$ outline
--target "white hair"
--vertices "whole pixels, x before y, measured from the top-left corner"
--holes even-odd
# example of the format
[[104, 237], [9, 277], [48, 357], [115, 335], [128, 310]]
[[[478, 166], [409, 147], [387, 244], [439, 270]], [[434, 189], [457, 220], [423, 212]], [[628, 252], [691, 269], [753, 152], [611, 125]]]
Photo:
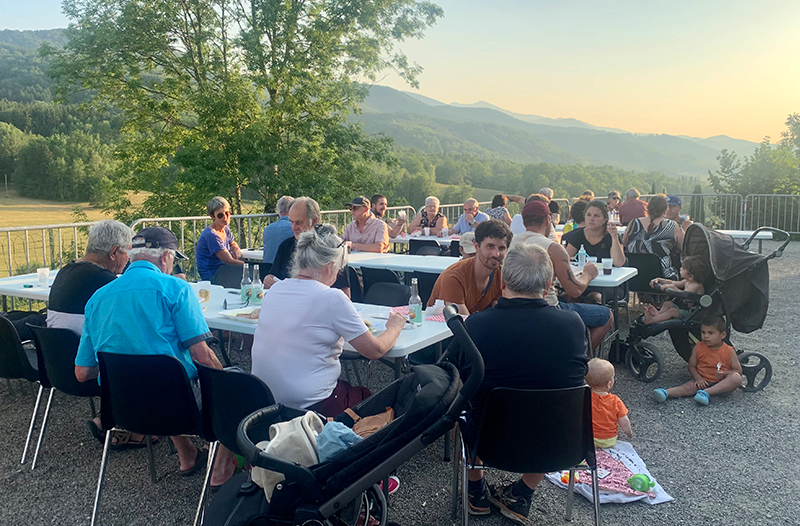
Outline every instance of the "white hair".
[[316, 219], [317, 222], [321, 220], [321, 214], [319, 205], [315, 200], [309, 197], [298, 197], [292, 201], [290, 208], [297, 206], [305, 206], [305, 213], [309, 223], [307, 224], [312, 225]]
[[294, 198], [290, 196], [282, 196], [277, 202], [276, 207], [276, 211], [280, 216], [284, 216], [288, 215], [289, 211], [294, 200]]
[[635, 188], [630, 188], [626, 193], [626, 198], [634, 199], [640, 197], [640, 192]]
[[478, 202], [477, 200], [473, 198], [469, 198], [464, 202], [464, 206], [468, 206], [466, 205], [471, 204], [474, 206], [478, 206]]
[[426, 207], [429, 204], [434, 203], [438, 208], [440, 205], [440, 201], [437, 197], [433, 196], [430, 196], [426, 198], [425, 203]]
[[216, 196], [210, 200], [207, 204], [207, 213], [212, 214], [217, 210], [221, 208], [225, 208], [226, 207], [230, 209], [229, 202], [225, 198], [220, 196]]
[[147, 260], [154, 259], [160, 260], [160, 259], [164, 253], [169, 252], [174, 259], [176, 256], [175, 250], [161, 247], [157, 248], [139, 247], [141, 248], [132, 248], [129, 252], [129, 256], [132, 261], [147, 259]]
[[131, 243], [133, 235], [132, 229], [119, 221], [111, 220], [98, 221], [89, 227], [89, 235], [86, 248], [86, 253], [99, 254], [107, 256], [114, 246], [119, 246], [122, 251], [126, 252]]
[[541, 189], [538, 193], [543, 195], [547, 197], [552, 200], [554, 193], [552, 189], [548, 187], [545, 187]]
[[550, 258], [546, 251], [537, 245], [525, 243], [519, 243], [507, 252], [503, 262], [502, 271], [502, 279], [509, 290], [520, 293], [526, 293], [544, 296], [547, 292], [548, 286], [553, 278], [553, 266]]

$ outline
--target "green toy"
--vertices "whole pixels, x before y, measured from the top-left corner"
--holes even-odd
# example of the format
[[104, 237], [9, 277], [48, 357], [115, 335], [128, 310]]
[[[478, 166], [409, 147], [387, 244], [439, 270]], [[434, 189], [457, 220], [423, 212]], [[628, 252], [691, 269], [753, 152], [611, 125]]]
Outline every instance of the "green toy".
[[651, 481], [651, 480], [647, 475], [643, 474], [636, 474], [626, 480], [628, 483], [634, 490], [645, 493], [655, 486], [655, 482]]

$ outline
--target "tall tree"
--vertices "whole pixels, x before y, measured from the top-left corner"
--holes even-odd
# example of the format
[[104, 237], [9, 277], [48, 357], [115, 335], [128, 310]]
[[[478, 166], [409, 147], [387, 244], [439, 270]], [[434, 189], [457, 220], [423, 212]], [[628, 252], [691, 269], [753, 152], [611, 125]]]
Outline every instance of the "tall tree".
[[358, 126], [345, 121], [368, 91], [365, 83], [374, 81], [380, 72], [391, 68], [415, 87], [420, 68], [394, 47], [405, 38], [421, 38], [424, 30], [442, 16], [442, 9], [430, 2], [410, 0], [110, 0], [64, 0], [64, 11], [73, 22], [66, 32], [68, 42], [61, 51], [51, 47], [44, 52], [55, 56], [51, 72], [57, 81], [56, 92], [62, 98], [81, 90], [92, 92], [91, 105], [119, 107], [125, 115], [124, 142], [119, 150], [121, 175], [112, 207], [122, 209], [129, 205], [127, 191], [153, 192], [145, 201], [143, 214], [201, 212], [209, 195], [230, 195], [239, 212], [243, 187], [253, 189], [266, 199], [282, 193], [313, 193], [324, 205], [338, 201], [368, 183], [370, 163], [388, 161], [388, 139], [366, 137]]

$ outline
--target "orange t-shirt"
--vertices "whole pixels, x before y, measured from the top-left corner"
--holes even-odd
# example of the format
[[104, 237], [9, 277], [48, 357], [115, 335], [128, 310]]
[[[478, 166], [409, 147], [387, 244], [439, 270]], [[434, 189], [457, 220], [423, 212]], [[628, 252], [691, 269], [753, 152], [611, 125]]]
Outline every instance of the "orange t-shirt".
[[474, 271], [474, 257], [457, 262], [445, 269], [435, 283], [427, 305], [432, 307], [437, 299], [457, 304], [464, 304], [471, 314], [486, 309], [495, 301], [501, 297], [501, 267], [494, 271], [494, 277], [485, 294], [483, 289], [479, 290], [475, 280]]
[[610, 393], [603, 395], [598, 394], [592, 390], [592, 413], [593, 435], [595, 439], [608, 439], [618, 436], [618, 420], [628, 414], [627, 408], [618, 396]]
[[697, 362], [697, 371], [707, 382], [717, 382], [721, 380], [715, 377], [716, 370], [719, 363], [721, 372], [731, 371], [731, 353], [733, 349], [731, 346], [723, 342], [720, 348], [715, 350], [710, 349], [703, 341], [696, 343], [695, 351]]

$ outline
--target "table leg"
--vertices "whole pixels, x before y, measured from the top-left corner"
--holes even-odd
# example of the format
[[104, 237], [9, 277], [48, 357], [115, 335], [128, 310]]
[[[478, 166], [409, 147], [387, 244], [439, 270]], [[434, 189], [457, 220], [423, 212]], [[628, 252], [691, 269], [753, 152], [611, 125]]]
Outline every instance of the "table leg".
[[612, 310], [614, 318], [614, 330], [615, 332], [614, 341], [612, 345], [612, 349], [609, 353], [610, 361], [614, 363], [622, 363], [624, 358], [620, 356], [620, 346], [619, 323], [619, 316], [618, 299], [617, 288], [613, 289]]
[[759, 239], [758, 241], [759, 247], [759, 251], [758, 249], [759, 254], [762, 254], [762, 246], [763, 240]]

